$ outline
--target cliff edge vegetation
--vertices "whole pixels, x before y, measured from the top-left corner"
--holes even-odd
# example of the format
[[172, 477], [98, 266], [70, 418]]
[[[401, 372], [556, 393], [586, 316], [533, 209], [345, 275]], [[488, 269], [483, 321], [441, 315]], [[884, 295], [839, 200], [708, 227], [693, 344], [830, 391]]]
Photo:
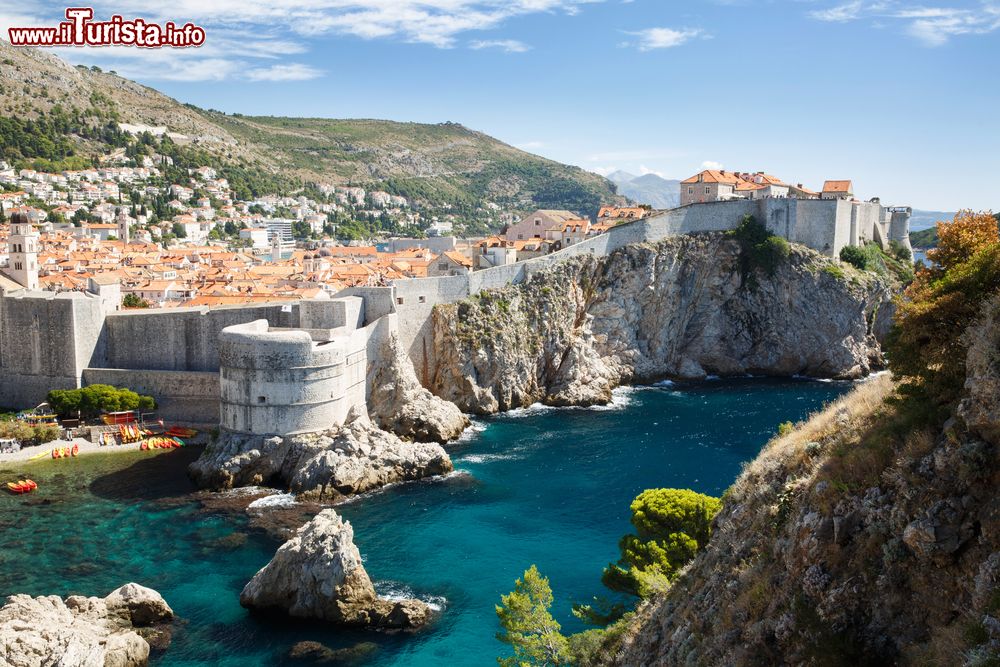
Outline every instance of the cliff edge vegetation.
[[600, 663], [623, 665], [1000, 665], [1000, 444], [1000, 240], [992, 214], [968, 214], [946, 226], [930, 258], [934, 265], [919, 272], [899, 304], [887, 346], [892, 373], [878, 376], [798, 426], [783, 428], [726, 492], [708, 544], [665, 592], [654, 594], [616, 628], [613, 646], [605, 645]]

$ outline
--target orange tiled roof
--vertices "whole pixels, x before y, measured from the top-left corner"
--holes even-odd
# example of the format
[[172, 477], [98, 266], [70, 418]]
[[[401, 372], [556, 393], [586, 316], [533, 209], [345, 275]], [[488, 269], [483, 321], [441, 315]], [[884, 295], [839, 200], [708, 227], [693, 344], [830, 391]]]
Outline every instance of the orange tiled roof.
[[824, 182], [823, 191], [825, 193], [842, 193], [846, 194], [852, 192], [852, 181], [848, 180], [828, 180]]

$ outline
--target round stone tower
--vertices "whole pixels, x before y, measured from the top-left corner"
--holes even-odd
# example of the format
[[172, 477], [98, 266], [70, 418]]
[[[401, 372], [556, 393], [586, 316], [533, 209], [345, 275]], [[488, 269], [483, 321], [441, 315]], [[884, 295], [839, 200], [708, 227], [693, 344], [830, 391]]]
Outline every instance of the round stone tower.
[[221, 332], [219, 342], [221, 395], [221, 427], [230, 431], [260, 435], [284, 435], [328, 429], [343, 424], [349, 410], [344, 380], [345, 356], [342, 346], [335, 341], [314, 341], [306, 330], [271, 330], [266, 319], [228, 327]]

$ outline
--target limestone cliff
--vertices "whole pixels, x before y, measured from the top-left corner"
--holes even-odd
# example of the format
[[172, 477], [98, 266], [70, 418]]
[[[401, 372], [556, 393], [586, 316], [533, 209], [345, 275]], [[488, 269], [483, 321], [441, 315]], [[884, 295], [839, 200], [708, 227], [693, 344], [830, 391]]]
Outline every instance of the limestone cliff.
[[424, 442], [436, 442], [445, 443], [458, 437], [469, 424], [468, 419], [455, 405], [436, 396], [421, 385], [414, 371], [413, 365], [400, 342], [397, 334], [392, 333], [381, 342], [369, 375], [370, 396], [367, 402], [369, 415], [378, 426], [401, 437]]
[[1000, 661], [1000, 498], [996, 494], [1000, 471], [1000, 300], [989, 303], [981, 321], [967, 330], [967, 396], [944, 427], [913, 427], [883, 402], [894, 386], [887, 375], [867, 383], [794, 431], [773, 440], [728, 491], [710, 543], [666, 594], [641, 606], [616, 657], [618, 665], [989, 665]]
[[525, 283], [488, 291], [460, 303], [434, 307], [434, 359], [430, 389], [467, 412], [490, 413], [540, 402], [556, 405], [585, 405], [606, 402], [617, 384], [673, 378], [702, 378], [709, 374], [727, 375], [760, 374], [857, 378], [883, 366], [879, 339], [888, 330], [894, 285], [872, 273], [858, 272], [796, 245], [771, 274], [761, 269], [746, 269], [738, 242], [723, 232], [675, 237], [654, 245], [643, 244], [626, 247], [605, 257], [579, 256], [541, 271]]

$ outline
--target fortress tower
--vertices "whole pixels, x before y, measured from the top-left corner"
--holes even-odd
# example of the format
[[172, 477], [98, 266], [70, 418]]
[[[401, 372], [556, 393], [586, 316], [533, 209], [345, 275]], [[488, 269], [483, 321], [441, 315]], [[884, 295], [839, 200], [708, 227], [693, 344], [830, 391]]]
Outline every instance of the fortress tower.
[[29, 290], [39, 290], [38, 260], [39, 242], [39, 235], [24, 213], [14, 213], [11, 218], [11, 232], [8, 239], [9, 263], [7, 274], [15, 281]]

